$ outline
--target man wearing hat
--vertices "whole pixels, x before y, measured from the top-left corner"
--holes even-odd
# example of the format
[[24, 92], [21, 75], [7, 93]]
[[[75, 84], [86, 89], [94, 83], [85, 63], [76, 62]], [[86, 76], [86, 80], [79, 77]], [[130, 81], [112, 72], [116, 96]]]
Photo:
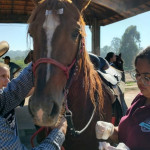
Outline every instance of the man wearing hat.
[[4, 58], [3, 56], [4, 62], [5, 64], [9, 65], [10, 71], [10, 79], [11, 81], [14, 77], [15, 73], [16, 73], [22, 68], [20, 66], [12, 62], [10, 62], [10, 57], [9, 56], [5, 56]]

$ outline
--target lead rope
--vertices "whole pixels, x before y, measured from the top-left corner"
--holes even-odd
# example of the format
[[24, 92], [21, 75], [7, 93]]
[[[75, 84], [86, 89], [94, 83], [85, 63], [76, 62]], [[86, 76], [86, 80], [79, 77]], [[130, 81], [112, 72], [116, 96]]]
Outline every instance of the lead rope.
[[[34, 147], [34, 139], [38, 134], [39, 133], [45, 129], [46, 131], [46, 136], [48, 136], [49, 132], [48, 134], [49, 131], [47, 127], [42, 127], [38, 129], [31, 137], [30, 142], [33, 149]], [[66, 112], [71, 114], [72, 117], [72, 113], [68, 108], [68, 106], [66, 102], [65, 103], [65, 108]], [[68, 92], [68, 90], [65, 90], [64, 99], [66, 99]], [[62, 145], [61, 150], [65, 150], [63, 146]], [[68, 121], [67, 120], [67, 122], [68, 122]]]
[[38, 129], [31, 137], [31, 138], [30, 142], [33, 149], [34, 145], [33, 139], [34, 141], [34, 139], [37, 135], [39, 133], [46, 128], [44, 127], [42, 127]]
[[[34, 139], [37, 135], [39, 133], [45, 129], [46, 131], [46, 138], [48, 136], [49, 132], [48, 128], [46, 127], [42, 127], [38, 129], [31, 137], [30, 143], [31, 143], [32, 148], [34, 148], [34, 142], [33, 141]], [[63, 146], [61, 146], [61, 150], [65, 150]]]
[[65, 89], [65, 94], [64, 98], [65, 110], [66, 110], [65, 113], [65, 117], [67, 121], [67, 122], [70, 132], [71, 135], [76, 136], [80, 135], [81, 133], [85, 131], [90, 124], [92, 120], [96, 110], [96, 107], [94, 107], [94, 109], [92, 113], [91, 117], [88, 122], [83, 129], [79, 131], [75, 130], [73, 123], [72, 116], [72, 112], [69, 110], [67, 100], [67, 95], [69, 91], [70, 90]]

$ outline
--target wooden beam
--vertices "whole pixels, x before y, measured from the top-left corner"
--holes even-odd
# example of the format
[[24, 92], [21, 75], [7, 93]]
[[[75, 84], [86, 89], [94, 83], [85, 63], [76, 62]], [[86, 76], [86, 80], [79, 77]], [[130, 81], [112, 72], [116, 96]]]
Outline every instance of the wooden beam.
[[28, 17], [29, 19], [29, 15], [25, 15], [13, 14], [9, 15], [11, 14], [6, 15], [8, 14], [4, 15], [0, 15], [0, 23], [27, 23]]
[[[139, 7], [144, 4], [146, 4], [150, 1], [148, 0], [129, 0], [123, 1], [125, 0], [118, 0], [120, 1], [116, 0], [92, 0], [92, 2], [102, 6], [111, 10], [119, 14], [125, 18], [127, 18], [133, 15], [129, 15], [128, 12], [134, 10], [134, 9]], [[136, 13], [135, 14], [136, 16]]]
[[93, 53], [99, 56], [100, 54], [100, 26], [99, 26], [97, 18], [93, 18], [92, 29], [92, 53]]
[[126, 4], [123, 2], [125, 1], [119, 0], [120, 1], [116, 0], [93, 0], [91, 1], [106, 8], [116, 12], [117, 13], [123, 15], [123, 12], [126, 11]]

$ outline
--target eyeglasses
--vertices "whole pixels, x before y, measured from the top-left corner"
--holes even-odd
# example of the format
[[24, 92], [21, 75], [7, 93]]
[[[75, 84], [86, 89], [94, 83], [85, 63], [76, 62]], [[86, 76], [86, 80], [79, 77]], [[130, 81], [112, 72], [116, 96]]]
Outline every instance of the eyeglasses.
[[142, 83], [146, 86], [150, 86], [150, 73], [140, 73], [142, 74], [135, 72], [137, 71], [131, 71], [130, 74], [133, 79], [134, 80], [138, 82], [140, 79]]

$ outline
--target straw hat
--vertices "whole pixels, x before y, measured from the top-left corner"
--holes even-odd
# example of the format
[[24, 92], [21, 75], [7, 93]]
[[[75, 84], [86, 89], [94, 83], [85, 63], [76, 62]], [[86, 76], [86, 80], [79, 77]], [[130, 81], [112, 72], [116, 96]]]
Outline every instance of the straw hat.
[[1, 41], [0, 44], [0, 57], [4, 55], [9, 49], [9, 45], [7, 41]]

